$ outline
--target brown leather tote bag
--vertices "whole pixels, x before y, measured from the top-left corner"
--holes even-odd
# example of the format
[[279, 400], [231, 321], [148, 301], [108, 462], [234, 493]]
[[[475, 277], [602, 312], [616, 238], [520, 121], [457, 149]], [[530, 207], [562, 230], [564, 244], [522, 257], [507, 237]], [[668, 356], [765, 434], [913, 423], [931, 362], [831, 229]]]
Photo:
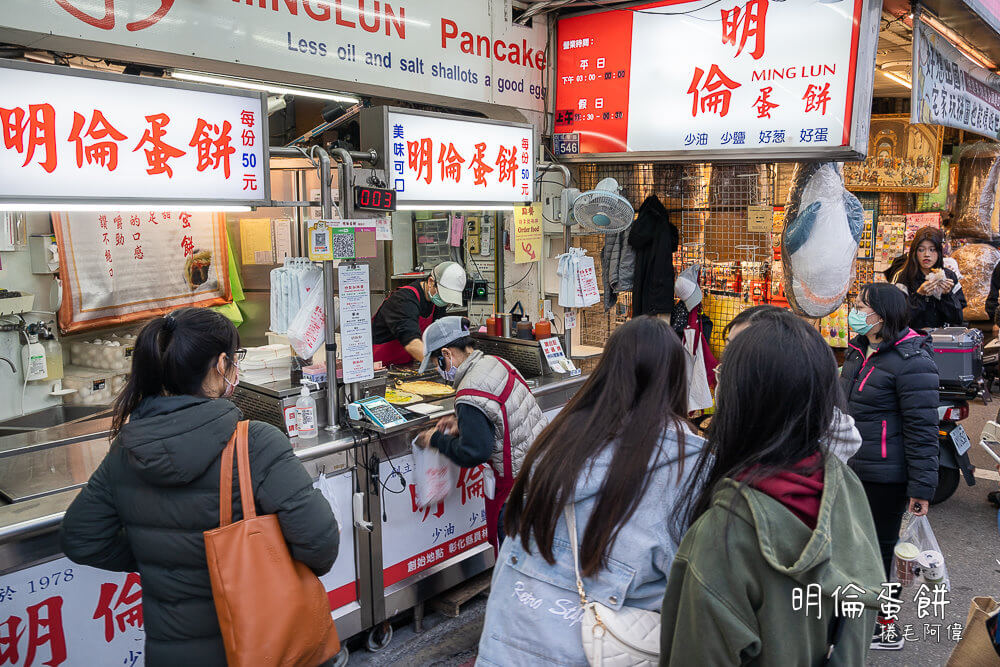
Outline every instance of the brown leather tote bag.
[[[214, 600], [229, 667], [315, 667], [339, 653], [340, 645], [325, 591], [320, 581], [307, 566], [291, 557], [276, 515], [257, 516], [252, 488], [248, 449], [248, 421], [240, 421], [222, 456], [220, 483], [220, 528], [203, 532]], [[239, 487], [244, 519], [232, 523], [232, 476], [234, 449], [237, 457]]]

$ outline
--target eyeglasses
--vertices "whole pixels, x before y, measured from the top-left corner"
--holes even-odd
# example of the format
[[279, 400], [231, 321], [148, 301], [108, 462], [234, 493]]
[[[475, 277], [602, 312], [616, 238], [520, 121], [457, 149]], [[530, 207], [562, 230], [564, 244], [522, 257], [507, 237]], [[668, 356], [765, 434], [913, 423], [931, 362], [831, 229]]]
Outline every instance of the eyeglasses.
[[247, 354], [247, 348], [240, 348], [235, 351], [236, 352], [232, 355], [236, 363], [242, 362], [245, 358]]

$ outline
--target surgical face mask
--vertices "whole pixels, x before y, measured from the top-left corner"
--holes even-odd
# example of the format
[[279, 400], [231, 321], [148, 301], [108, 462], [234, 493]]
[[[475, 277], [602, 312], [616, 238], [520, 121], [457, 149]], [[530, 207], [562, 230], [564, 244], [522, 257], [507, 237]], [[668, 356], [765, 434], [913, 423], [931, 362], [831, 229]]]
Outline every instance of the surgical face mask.
[[436, 293], [430, 297], [431, 302], [439, 307], [445, 307], [449, 304], [441, 297], [440, 293]]
[[228, 398], [232, 397], [239, 382], [239, 377], [237, 373], [237, 379], [234, 381], [230, 381], [226, 376], [226, 375], [220, 372], [222, 376], [225, 383], [226, 387], [222, 395], [223, 398]]
[[446, 381], [450, 383], [454, 382], [457, 372], [457, 368], [453, 364], [448, 370], [444, 370], [438, 367], [438, 371], [441, 377]]
[[866, 321], [871, 314], [867, 315], [861, 312], [856, 309], [852, 309], [848, 315], [848, 323], [850, 328], [856, 332], [863, 335], [868, 334], [875, 325], [876, 324], [870, 324]]

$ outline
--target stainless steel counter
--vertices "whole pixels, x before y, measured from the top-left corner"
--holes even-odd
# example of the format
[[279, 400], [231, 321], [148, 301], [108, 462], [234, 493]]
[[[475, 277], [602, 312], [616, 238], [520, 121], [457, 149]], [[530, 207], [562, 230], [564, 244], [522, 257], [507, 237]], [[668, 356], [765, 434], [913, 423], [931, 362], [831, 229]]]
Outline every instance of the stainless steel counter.
[[[0, 506], [0, 545], [53, 531], [57, 528], [67, 508], [106, 453], [109, 446], [110, 419], [105, 418], [0, 438], [0, 489], [7, 488], [10, 495], [20, 501]], [[292, 442], [296, 455], [304, 462], [315, 462], [333, 455], [351, 451], [364, 438], [364, 434], [342, 428], [331, 431], [322, 430], [315, 440], [303, 441], [293, 437]], [[535, 379], [536, 385], [532, 390], [544, 412], [566, 404], [586, 377], [544, 376]], [[431, 418], [437, 419], [454, 413], [454, 398], [437, 401], [444, 409]], [[0, 573], [12, 564], [0, 552]], [[319, 470], [319, 465], [309, 465], [310, 472], [316, 475]]]

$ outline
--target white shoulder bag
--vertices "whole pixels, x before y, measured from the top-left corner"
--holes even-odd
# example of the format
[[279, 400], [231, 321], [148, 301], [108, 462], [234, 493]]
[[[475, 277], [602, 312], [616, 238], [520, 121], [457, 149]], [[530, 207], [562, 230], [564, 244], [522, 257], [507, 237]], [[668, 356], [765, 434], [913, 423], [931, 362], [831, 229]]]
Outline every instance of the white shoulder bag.
[[574, 504], [570, 503], [564, 508], [573, 556], [577, 587], [581, 606], [584, 610], [581, 628], [583, 647], [589, 664], [594, 667], [652, 667], [658, 664], [661, 618], [659, 612], [624, 606], [616, 611], [598, 602], [588, 602], [580, 573], [575, 508]]

